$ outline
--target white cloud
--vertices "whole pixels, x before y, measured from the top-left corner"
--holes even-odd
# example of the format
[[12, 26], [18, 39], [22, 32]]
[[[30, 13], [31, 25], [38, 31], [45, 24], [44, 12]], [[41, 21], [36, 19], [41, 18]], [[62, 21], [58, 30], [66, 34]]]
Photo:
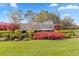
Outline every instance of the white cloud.
[[70, 14], [63, 14], [63, 16], [70, 16]]
[[10, 3], [10, 6], [16, 8], [18, 7], [16, 3]]
[[50, 4], [50, 7], [55, 7], [59, 5], [57, 4], [54, 3]]
[[71, 9], [72, 10], [79, 9], [79, 6], [77, 5], [68, 5], [66, 6], [62, 6], [58, 8], [58, 10], [62, 10]]

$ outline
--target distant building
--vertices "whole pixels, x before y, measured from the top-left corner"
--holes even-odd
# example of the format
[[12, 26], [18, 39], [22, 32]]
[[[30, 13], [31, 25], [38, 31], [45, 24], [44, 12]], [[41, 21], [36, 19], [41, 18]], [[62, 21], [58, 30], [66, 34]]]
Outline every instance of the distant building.
[[21, 30], [32, 30], [30, 29], [39, 30], [54, 30], [54, 25], [52, 21], [50, 20], [42, 23], [38, 23], [36, 22], [25, 25], [20, 27]]

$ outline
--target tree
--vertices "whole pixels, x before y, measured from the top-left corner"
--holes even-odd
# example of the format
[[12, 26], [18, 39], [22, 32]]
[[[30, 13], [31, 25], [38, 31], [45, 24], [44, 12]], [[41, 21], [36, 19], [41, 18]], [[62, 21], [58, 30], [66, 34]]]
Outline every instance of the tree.
[[42, 10], [41, 11], [38, 15], [37, 17], [36, 15], [36, 20], [35, 21], [40, 23], [44, 22], [48, 20], [48, 11]]
[[29, 23], [31, 23], [34, 16], [33, 11], [31, 10], [27, 10], [25, 13], [24, 17], [27, 18]]
[[24, 19], [23, 16], [23, 11], [18, 9], [14, 10], [10, 10], [8, 13], [8, 16], [11, 22], [18, 23], [20, 23], [22, 19], [23, 20]]
[[63, 29], [72, 28], [73, 26], [73, 19], [71, 17], [65, 16], [66, 17], [62, 20], [61, 20], [60, 24], [61, 22], [61, 26]]
[[60, 22], [60, 17], [57, 15], [53, 13], [50, 13], [49, 15], [49, 19], [53, 21], [54, 25], [55, 24]]

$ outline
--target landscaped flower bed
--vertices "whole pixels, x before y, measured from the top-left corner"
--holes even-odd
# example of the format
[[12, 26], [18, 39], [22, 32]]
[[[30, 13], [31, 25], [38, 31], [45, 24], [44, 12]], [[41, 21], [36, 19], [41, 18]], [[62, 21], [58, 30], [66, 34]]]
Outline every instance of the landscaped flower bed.
[[26, 31], [20, 30], [2, 30], [4, 31], [0, 31], [0, 41], [19, 41], [24, 40], [24, 41], [33, 39], [38, 40], [38, 39], [41, 40], [49, 39], [52, 40], [58, 40], [66, 38], [70, 38], [70, 34], [68, 33], [56, 32], [46, 31], [42, 31], [38, 32], [40, 31], [35, 32], [35, 30], [24, 30]]
[[52, 32], [34, 32], [34, 30], [30, 31], [32, 30], [28, 31], [30, 30], [24, 32], [21, 30], [13, 30], [15, 31], [11, 30], [8, 30], [4, 31], [0, 31], [0, 41], [17, 41], [26, 40], [24, 41], [29, 40], [33, 38], [34, 39], [64, 39], [65, 37], [66, 36], [62, 33]]

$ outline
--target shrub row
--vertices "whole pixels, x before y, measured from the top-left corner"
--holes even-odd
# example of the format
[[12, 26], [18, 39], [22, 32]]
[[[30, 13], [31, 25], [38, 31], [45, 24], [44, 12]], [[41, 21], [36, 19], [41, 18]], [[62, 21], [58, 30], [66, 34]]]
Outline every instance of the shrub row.
[[60, 40], [58, 39], [63, 39], [70, 36], [70, 34], [66, 34], [58, 32], [54, 32], [50, 31], [52, 32], [46, 31], [42, 31], [38, 32], [40, 31], [30, 30], [26, 31], [25, 29], [25, 31], [19, 30], [8, 30], [4, 31], [0, 31], [0, 41], [15, 41], [24, 40], [37, 39], [52, 39], [50, 40], [55, 39], [56, 41], [56, 39]]
[[62, 33], [52, 32], [37, 32], [33, 34], [33, 39], [64, 39], [65, 37], [66, 36]]
[[8, 30], [4, 31], [0, 31], [0, 41], [15, 41], [26, 40], [30, 40], [30, 39], [27, 32], [25, 30], [24, 34], [23, 31], [19, 30], [11, 31], [13, 30]]

